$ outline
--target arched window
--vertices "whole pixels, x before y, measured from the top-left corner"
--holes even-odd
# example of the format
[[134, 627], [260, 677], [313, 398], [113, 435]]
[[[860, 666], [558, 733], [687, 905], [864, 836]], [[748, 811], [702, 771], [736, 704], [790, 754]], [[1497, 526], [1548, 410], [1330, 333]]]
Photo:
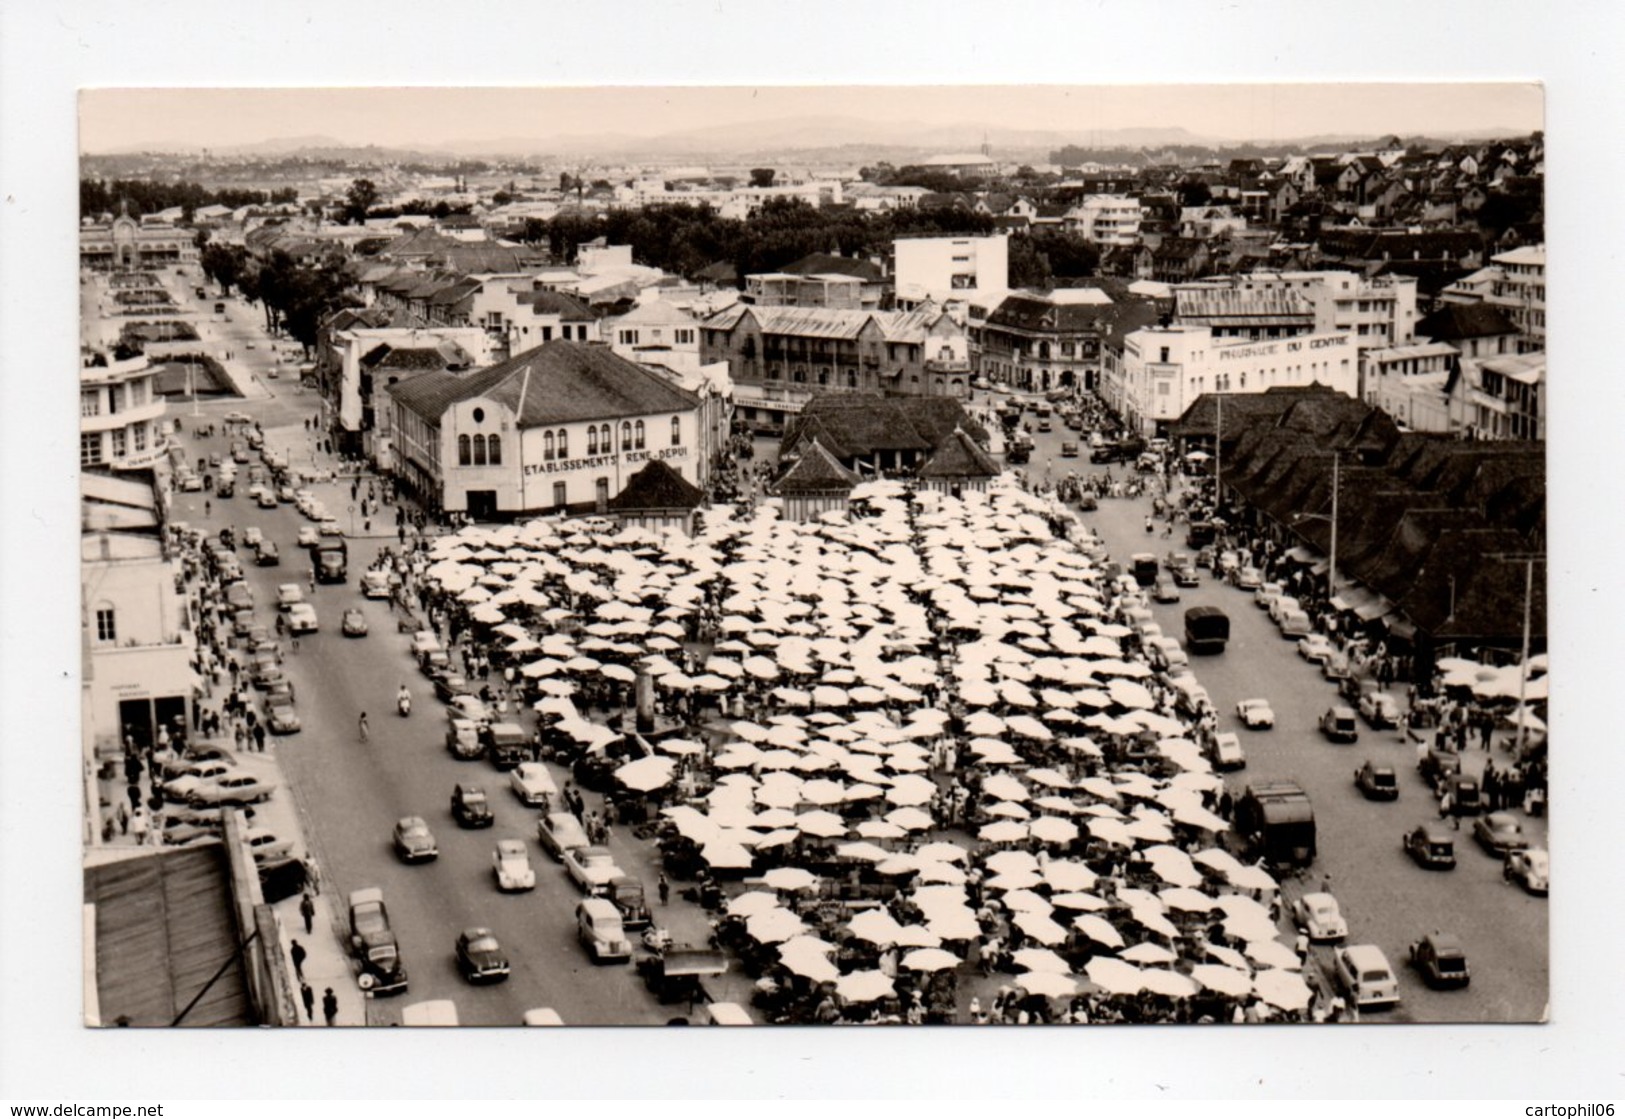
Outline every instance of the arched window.
[[501, 465], [501, 451], [500, 436], [493, 434], [487, 438], [489, 464], [494, 466]]
[[563, 459], [568, 457], [568, 437], [566, 429], [559, 429], [557, 433], [557, 454], [558, 458]]
[[587, 433], [587, 455], [596, 455], [598, 451], [598, 431], [597, 427], [593, 425], [589, 425]]
[[635, 422], [634, 431], [635, 431], [634, 440], [634, 444], [637, 449], [643, 449], [645, 445], [646, 434], [644, 421], [640, 420]]
[[486, 440], [484, 435], [475, 435], [473, 438], [473, 465], [480, 466], [486, 465]]
[[671, 421], [671, 446], [677, 446], [681, 445], [681, 430], [680, 417], [674, 416]]
[[555, 437], [553, 432], [549, 431], [544, 433], [544, 460], [549, 461], [553, 460], [555, 456]]
[[629, 422], [623, 421], [621, 425], [621, 449], [624, 451], [632, 448], [632, 428]]
[[458, 455], [459, 465], [465, 466], [471, 464], [471, 441], [468, 435], [458, 435]]
[[607, 423], [599, 427], [599, 437], [601, 452], [607, 455], [613, 451], [611, 428]]
[[98, 642], [111, 643], [116, 642], [117, 636], [115, 609], [111, 602], [102, 602], [95, 608], [96, 639]]

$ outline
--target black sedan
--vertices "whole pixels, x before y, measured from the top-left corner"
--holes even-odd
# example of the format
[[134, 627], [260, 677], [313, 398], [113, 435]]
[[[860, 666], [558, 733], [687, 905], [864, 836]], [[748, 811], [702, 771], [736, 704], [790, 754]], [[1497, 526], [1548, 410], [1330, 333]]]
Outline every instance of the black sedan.
[[261, 543], [256, 551], [256, 563], [260, 566], [279, 566], [280, 558], [276, 544], [272, 541], [266, 540]]
[[1387, 801], [1399, 799], [1399, 788], [1396, 772], [1392, 766], [1378, 764], [1368, 760], [1354, 773], [1355, 783], [1366, 799]]
[[365, 637], [368, 633], [368, 625], [366, 617], [363, 611], [357, 608], [352, 608], [344, 611], [342, 616], [341, 629], [342, 634], [347, 637]]
[[1493, 812], [1475, 820], [1472, 831], [1474, 839], [1485, 852], [1502, 858], [1509, 853], [1530, 846], [1520, 823], [1510, 812]]
[[486, 928], [470, 928], [460, 934], [456, 946], [456, 959], [459, 970], [464, 979], [470, 983], [497, 982], [505, 981], [511, 972], [508, 959], [491, 930]]
[[475, 786], [459, 785], [455, 786], [451, 801], [451, 813], [459, 826], [465, 828], [478, 828], [489, 827], [494, 824], [494, 817], [486, 796], [482, 790]]

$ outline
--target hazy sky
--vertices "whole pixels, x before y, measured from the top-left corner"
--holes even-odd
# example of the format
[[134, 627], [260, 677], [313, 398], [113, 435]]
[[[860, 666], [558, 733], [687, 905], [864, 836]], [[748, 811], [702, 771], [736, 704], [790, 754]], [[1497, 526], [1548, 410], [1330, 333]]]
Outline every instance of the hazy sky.
[[171, 142], [220, 147], [284, 137], [324, 135], [346, 143], [400, 145], [600, 133], [646, 136], [692, 128], [788, 117], [831, 116], [932, 125], [972, 124], [1073, 131], [1086, 140], [1090, 130], [1179, 125], [1198, 135], [1233, 140], [1283, 140], [1323, 133], [1415, 133], [1505, 129], [1520, 132], [1543, 128], [1543, 94], [1538, 84], [1440, 84], [1209, 85], [1201, 86], [774, 87], [278, 89], [118, 89], [86, 91], [81, 98], [81, 148], [89, 152]]

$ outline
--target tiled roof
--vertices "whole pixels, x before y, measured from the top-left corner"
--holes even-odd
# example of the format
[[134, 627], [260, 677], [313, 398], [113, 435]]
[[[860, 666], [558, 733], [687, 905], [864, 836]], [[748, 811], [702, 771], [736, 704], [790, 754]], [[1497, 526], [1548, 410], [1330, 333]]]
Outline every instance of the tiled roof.
[[697, 407], [697, 399], [656, 374], [599, 346], [563, 341], [551, 341], [494, 366], [466, 374], [433, 372], [387, 390], [408, 409], [436, 423], [451, 404], [481, 396], [505, 405], [518, 414], [518, 425], [522, 428], [659, 413], [686, 412]]
[[956, 428], [920, 470], [921, 478], [993, 478], [1001, 472], [1000, 466], [964, 431]]
[[790, 421], [781, 444], [781, 455], [814, 438], [839, 458], [849, 459], [884, 451], [933, 452], [958, 428], [982, 443], [988, 438], [985, 429], [968, 416], [956, 398], [912, 396], [890, 397], [860, 393], [837, 393], [815, 397]]
[[779, 494], [827, 493], [847, 492], [858, 483], [859, 477], [836, 461], [816, 438], [815, 439], [802, 450], [798, 460], [777, 482], [773, 488]]
[[650, 510], [690, 510], [698, 507], [704, 500], [704, 492], [689, 482], [665, 462], [652, 459], [628, 480], [626, 487], [609, 503], [611, 509], [621, 512], [632, 512]]
[[596, 318], [588, 306], [580, 300], [568, 294], [543, 289], [522, 296], [522, 300], [533, 308], [536, 313], [542, 315], [555, 314], [560, 316], [563, 321], [582, 322], [593, 322]]
[[813, 253], [780, 269], [785, 273], [804, 276], [836, 274], [850, 276], [868, 282], [880, 282], [883, 278], [880, 269], [870, 261], [823, 253]]
[[1446, 303], [1417, 322], [1415, 331], [1417, 335], [1439, 341], [1461, 340], [1517, 333], [1517, 327], [1500, 307], [1487, 303]]

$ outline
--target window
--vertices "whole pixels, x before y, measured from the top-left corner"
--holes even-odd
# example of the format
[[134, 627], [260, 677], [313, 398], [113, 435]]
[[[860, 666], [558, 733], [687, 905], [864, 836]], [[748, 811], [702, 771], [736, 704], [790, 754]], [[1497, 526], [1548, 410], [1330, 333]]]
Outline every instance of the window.
[[599, 426], [599, 436], [601, 452], [607, 455], [613, 451], [611, 427], [607, 424]]
[[598, 440], [597, 427], [589, 424], [587, 436], [587, 455], [596, 455], [598, 451]]
[[557, 458], [564, 459], [568, 457], [568, 439], [566, 429], [559, 429], [557, 435]]
[[119, 428], [111, 431], [111, 454], [114, 459], [123, 458], [127, 453], [127, 438], [125, 429]]
[[134, 447], [137, 452], [144, 452], [147, 448], [147, 424], [140, 424], [133, 428], [134, 442]]
[[500, 437], [494, 434], [487, 437], [487, 444], [489, 460], [489, 464], [494, 466], [501, 465], [501, 452]]
[[468, 435], [458, 435], [458, 457], [459, 465], [469, 466], [472, 460], [471, 441]]
[[621, 425], [620, 442], [620, 446], [623, 451], [630, 449], [632, 446], [632, 428], [629, 422], [623, 421]]
[[828, 385], [830, 372], [827, 367], [820, 367], [818, 374], [818, 382], [820, 386]]
[[543, 342], [552, 341], [552, 326], [541, 326], [541, 337]]
[[103, 453], [101, 432], [81, 434], [81, 466], [100, 464], [103, 460]]
[[684, 329], [680, 328], [675, 330], [674, 334], [675, 344], [680, 345], [692, 345], [695, 341], [695, 332], [691, 329]]
[[857, 373], [853, 370], [849, 370], [846, 375], [847, 379], [847, 384], [849, 388], [856, 388], [858, 383]]
[[682, 445], [680, 417], [674, 416], [671, 421], [671, 446], [677, 446]]
[[622, 345], [633, 346], [639, 344], [639, 333], [635, 330], [623, 330], [619, 332], [620, 334], [620, 341]]
[[109, 387], [108, 396], [108, 414], [117, 414], [121, 409], [121, 400], [123, 392], [123, 387], [118, 385], [114, 385]]
[[100, 415], [100, 397], [97, 391], [81, 393], [81, 417], [88, 417]]
[[550, 461], [554, 459], [555, 455], [555, 438], [553, 433], [550, 431], [545, 433], [543, 438], [544, 452], [544, 461]]
[[1170, 358], [1170, 347], [1160, 347], [1160, 363], [1168, 363]]
[[561, 481], [554, 483], [553, 490], [553, 504], [556, 509], [562, 510], [567, 506], [566, 493], [566, 483]]
[[109, 605], [97, 606], [95, 613], [96, 632], [97, 640], [101, 642], [116, 642], [116, 633], [115, 610]]
[[485, 436], [476, 434], [473, 438], [473, 466], [486, 466], [486, 451], [487, 447]]
[[642, 449], [646, 446], [645, 439], [645, 423], [641, 420], [637, 420], [634, 426], [634, 444], [637, 449]]

